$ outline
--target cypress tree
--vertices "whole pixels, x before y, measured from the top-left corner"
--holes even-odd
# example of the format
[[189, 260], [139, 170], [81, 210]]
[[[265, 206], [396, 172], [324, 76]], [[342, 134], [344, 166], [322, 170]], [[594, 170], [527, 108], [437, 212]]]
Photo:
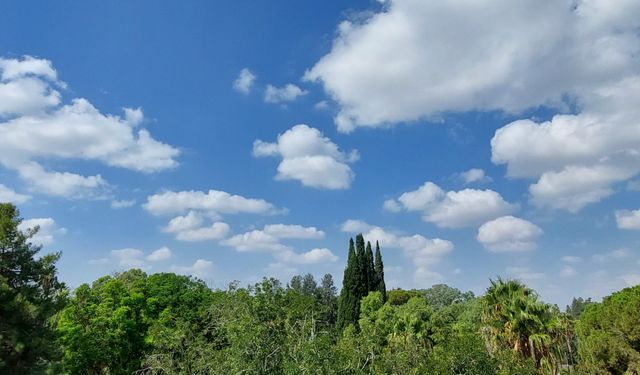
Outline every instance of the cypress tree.
[[376, 241], [376, 245], [375, 260], [374, 269], [377, 285], [375, 290], [379, 291], [382, 295], [383, 303], [387, 301], [386, 287], [384, 279], [384, 268], [378, 241]]
[[361, 233], [356, 236], [356, 258], [358, 263], [356, 279], [356, 286], [358, 301], [358, 305], [362, 297], [366, 296], [369, 291], [367, 284], [367, 259], [365, 254], [364, 245], [364, 238]]
[[370, 241], [367, 241], [365, 255], [365, 264], [366, 270], [365, 274], [366, 280], [366, 291], [365, 295], [372, 291], [376, 291], [378, 288], [378, 284], [376, 279], [376, 275], [374, 265], [374, 259]]
[[353, 238], [351, 238], [349, 243], [348, 258], [344, 273], [343, 282], [343, 286], [340, 294], [337, 318], [337, 326], [340, 331], [350, 324], [357, 325], [357, 321], [359, 316], [359, 309], [358, 278], [359, 264], [357, 259], [357, 255], [355, 251]]

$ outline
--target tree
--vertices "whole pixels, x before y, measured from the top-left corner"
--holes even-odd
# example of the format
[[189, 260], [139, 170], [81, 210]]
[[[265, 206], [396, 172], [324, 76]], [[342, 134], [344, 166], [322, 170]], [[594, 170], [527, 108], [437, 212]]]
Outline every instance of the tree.
[[302, 278], [300, 275], [296, 275], [294, 276], [293, 276], [288, 287], [288, 288], [297, 292], [300, 293], [302, 292]]
[[577, 298], [573, 297], [571, 305], [566, 306], [566, 311], [569, 315], [575, 319], [579, 318], [580, 316], [587, 306], [593, 303], [591, 298], [584, 299], [581, 297]]
[[19, 227], [22, 221], [18, 210], [13, 204], [1, 203], [0, 208], [0, 372], [10, 374], [37, 373], [43, 371], [49, 362], [57, 357], [57, 349], [55, 345], [52, 317], [63, 307], [67, 294], [65, 285], [57, 279], [55, 263], [60, 259], [61, 253], [48, 254], [36, 259], [36, 255], [42, 248], [29, 241], [39, 231], [38, 227], [32, 228], [23, 233]]
[[422, 291], [422, 293], [434, 309], [437, 310], [455, 303], [465, 302], [474, 298], [473, 292], [468, 292], [462, 293], [459, 289], [451, 287], [445, 284], [436, 284], [430, 288]]
[[332, 326], [336, 323], [337, 313], [337, 307], [336, 288], [334, 285], [333, 279], [331, 274], [325, 274], [322, 279], [320, 287], [318, 289], [318, 301], [322, 310], [322, 314], [321, 316], [328, 326]]
[[543, 365], [555, 369], [559, 363], [558, 352], [558, 342], [561, 338], [561, 331], [557, 313], [552, 310], [550, 306], [539, 301], [536, 292], [517, 281], [499, 279], [495, 281], [491, 280], [491, 284], [483, 298], [483, 309], [482, 322], [487, 345], [493, 353], [510, 349], [524, 358], [529, 358], [539, 367]]
[[368, 291], [367, 268], [366, 256], [365, 249], [365, 243], [364, 238], [362, 234], [358, 234], [356, 237], [356, 259], [357, 264], [356, 283], [357, 297], [358, 301], [363, 297], [367, 295]]
[[350, 238], [349, 245], [347, 264], [345, 268], [343, 279], [343, 286], [340, 294], [337, 318], [337, 327], [340, 331], [349, 325], [356, 325], [359, 315], [359, 287], [358, 283], [360, 279], [359, 274], [360, 268], [354, 246], [354, 241]]
[[366, 294], [372, 291], [377, 291], [377, 284], [374, 262], [373, 254], [371, 244], [368, 240], [366, 244], [365, 257], [365, 267], [366, 289]]
[[312, 296], [316, 295], [317, 284], [312, 274], [308, 273], [303, 278], [302, 287], [301, 291], [303, 295]]
[[387, 299], [386, 285], [384, 279], [384, 267], [382, 259], [379, 244], [376, 240], [376, 247], [374, 268], [375, 280], [375, 285], [373, 290], [380, 292], [384, 303]]
[[640, 374], [640, 285], [634, 287], [624, 289], [604, 298], [602, 303], [594, 303], [588, 306], [581, 316], [577, 324], [579, 368], [590, 374]]

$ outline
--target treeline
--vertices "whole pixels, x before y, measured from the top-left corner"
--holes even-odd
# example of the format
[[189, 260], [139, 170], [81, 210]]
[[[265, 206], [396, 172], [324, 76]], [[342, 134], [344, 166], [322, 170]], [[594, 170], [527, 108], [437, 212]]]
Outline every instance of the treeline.
[[541, 301], [534, 291], [516, 280], [493, 280], [482, 297], [441, 284], [422, 290], [386, 290], [379, 246], [374, 254], [361, 236], [350, 242], [343, 287], [339, 298], [330, 274], [317, 282], [312, 275], [296, 276], [284, 285], [272, 278], [246, 288], [233, 283], [225, 290], [211, 290], [202, 281], [170, 273], [148, 275], [139, 270], [131, 270], [84, 284], [71, 293], [56, 277], [55, 263], [60, 254], [38, 257], [38, 248], [28, 243], [33, 234], [18, 231], [20, 219], [16, 208], [8, 204], [0, 204], [0, 374], [374, 374], [637, 374], [640, 370], [640, 286], [625, 289], [605, 298], [600, 304], [576, 298], [565, 312]]

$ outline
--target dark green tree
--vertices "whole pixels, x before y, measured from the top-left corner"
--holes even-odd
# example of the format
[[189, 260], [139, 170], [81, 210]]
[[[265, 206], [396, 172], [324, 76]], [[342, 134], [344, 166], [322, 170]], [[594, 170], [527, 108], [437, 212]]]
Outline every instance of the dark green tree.
[[312, 296], [316, 295], [317, 284], [312, 274], [308, 273], [303, 278], [302, 284], [301, 291], [303, 295]]
[[288, 289], [293, 290], [299, 293], [303, 292], [302, 291], [302, 278], [300, 275], [297, 275], [293, 276], [288, 287]]
[[331, 274], [325, 274], [322, 279], [320, 287], [318, 289], [318, 299], [320, 306], [323, 310], [323, 318], [326, 323], [331, 326], [335, 324], [337, 316], [337, 307], [336, 288], [334, 284], [333, 279]]
[[366, 261], [365, 244], [364, 238], [361, 233], [356, 236], [356, 254], [357, 264], [356, 285], [357, 297], [358, 301], [363, 297], [368, 294], [367, 265]]
[[0, 206], [0, 373], [13, 374], [40, 373], [56, 357], [58, 351], [55, 345], [52, 317], [63, 307], [67, 293], [64, 284], [57, 279], [55, 263], [59, 260], [61, 253], [45, 255], [36, 259], [36, 254], [42, 249], [29, 241], [38, 231], [38, 227], [32, 228], [24, 232], [18, 227], [22, 221], [18, 210], [13, 204], [3, 203]]
[[374, 268], [375, 280], [375, 285], [373, 289], [380, 292], [383, 300], [383, 303], [387, 301], [386, 285], [384, 279], [384, 267], [381, 255], [379, 243], [380, 242], [376, 241], [376, 247]]
[[594, 303], [590, 298], [584, 299], [581, 297], [576, 298], [574, 297], [571, 304], [566, 306], [566, 312], [570, 315], [575, 319], [579, 318], [582, 313], [588, 305]]
[[366, 293], [373, 291], [377, 291], [377, 283], [374, 265], [374, 259], [370, 241], [367, 241], [365, 253], [365, 267], [366, 289]]
[[340, 294], [337, 318], [337, 327], [340, 331], [351, 324], [356, 325], [359, 315], [359, 287], [358, 283], [359, 279], [359, 265], [354, 246], [354, 241], [350, 238], [347, 263], [345, 269], [343, 279], [343, 286]]

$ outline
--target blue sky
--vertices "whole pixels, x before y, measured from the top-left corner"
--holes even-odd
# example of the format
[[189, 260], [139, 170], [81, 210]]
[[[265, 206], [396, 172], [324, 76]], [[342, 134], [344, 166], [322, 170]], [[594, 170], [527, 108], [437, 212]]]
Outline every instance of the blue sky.
[[442, 282], [480, 294], [496, 275], [519, 278], [538, 290], [545, 299], [565, 306], [573, 296], [598, 297], [640, 281], [640, 200], [640, 127], [637, 104], [640, 99], [640, 6], [634, 1], [535, 1], [427, 2], [409, 0], [332, 2], [288, 2], [223, 1], [137, 2], [6, 1], [0, 4], [0, 199], [18, 204], [26, 226], [39, 224], [45, 251], [61, 250], [60, 275], [71, 287], [128, 267], [193, 274], [222, 289], [230, 281], [253, 282], [266, 275], [288, 280], [294, 273], [332, 274], [341, 281], [348, 238], [358, 232], [381, 243], [389, 287], [422, 288]]

